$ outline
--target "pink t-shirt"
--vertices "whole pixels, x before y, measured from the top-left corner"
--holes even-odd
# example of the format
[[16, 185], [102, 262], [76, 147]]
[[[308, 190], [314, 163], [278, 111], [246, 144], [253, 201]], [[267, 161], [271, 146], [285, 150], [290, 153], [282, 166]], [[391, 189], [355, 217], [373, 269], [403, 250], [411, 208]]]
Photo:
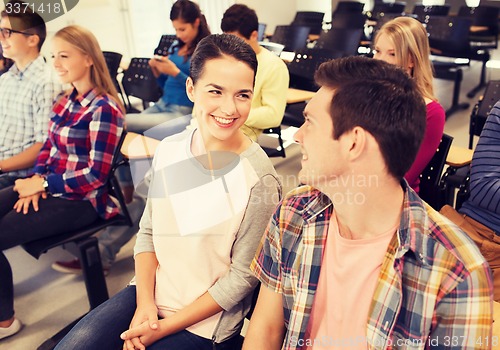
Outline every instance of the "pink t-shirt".
[[313, 350], [338, 349], [367, 349], [366, 340], [366, 328], [369, 309], [376, 286], [383, 259], [390, 241], [396, 231], [395, 227], [383, 234], [373, 238], [354, 240], [344, 238], [340, 236], [335, 215], [332, 215], [329, 228], [318, 285], [306, 334], [305, 349]]

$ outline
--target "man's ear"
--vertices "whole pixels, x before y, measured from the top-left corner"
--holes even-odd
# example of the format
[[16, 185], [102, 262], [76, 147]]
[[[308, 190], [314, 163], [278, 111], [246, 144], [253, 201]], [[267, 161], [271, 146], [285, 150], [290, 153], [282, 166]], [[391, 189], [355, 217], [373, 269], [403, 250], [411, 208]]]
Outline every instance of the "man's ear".
[[38, 49], [38, 45], [40, 41], [40, 40], [39, 36], [35, 34], [36, 35], [32, 35], [28, 36], [28, 44], [30, 47], [34, 47]]
[[253, 41], [258, 42], [258, 31], [254, 30], [251, 34], [249, 39], [251, 40], [249, 41]]
[[194, 85], [193, 81], [191, 77], [188, 77], [186, 81], [186, 92], [188, 97], [190, 101], [194, 103]]
[[352, 160], [359, 158], [363, 153], [366, 147], [367, 137], [367, 131], [359, 126], [352, 129], [349, 134], [349, 139], [350, 143], [348, 146], [350, 147], [349, 151], [349, 155]]

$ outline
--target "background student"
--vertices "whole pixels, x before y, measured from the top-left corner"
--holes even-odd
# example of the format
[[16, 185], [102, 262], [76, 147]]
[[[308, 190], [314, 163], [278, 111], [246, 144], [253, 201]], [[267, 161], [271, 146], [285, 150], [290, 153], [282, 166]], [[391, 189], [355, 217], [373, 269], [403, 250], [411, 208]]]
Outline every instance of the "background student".
[[53, 41], [54, 67], [60, 78], [61, 82], [72, 85], [72, 89], [60, 95], [52, 109], [49, 126], [49, 134], [36, 160], [33, 176], [16, 180], [15, 185], [0, 190], [0, 339], [15, 334], [21, 329], [21, 322], [14, 317], [14, 304], [12, 269], [3, 251], [27, 242], [82, 228], [94, 222], [98, 217], [109, 218], [118, 213], [118, 208], [108, 194], [106, 182], [112, 166], [113, 156], [123, 129], [123, 108], [118, 101], [117, 93], [106, 66], [102, 52], [96, 39], [90, 31], [78, 26], [68, 26], [56, 32]]
[[398, 17], [383, 25], [375, 37], [375, 59], [379, 59], [398, 66], [405, 70], [414, 80], [418, 90], [426, 102], [426, 132], [418, 153], [412, 165], [404, 177], [418, 194], [420, 181], [419, 177], [436, 152], [442, 138], [446, 116], [444, 110], [434, 95], [433, 88], [433, 73], [430, 61], [430, 50], [427, 32], [423, 26], [418, 20], [408, 17]]
[[494, 300], [500, 303], [500, 101], [495, 104], [490, 112], [475, 148], [471, 165], [470, 180], [470, 195], [468, 200], [464, 202], [458, 213], [450, 206], [443, 207], [440, 212], [454, 222], [468, 234], [478, 246], [493, 272], [494, 290]]
[[[46, 37], [46, 27], [42, 18], [28, 7], [25, 11], [18, 12], [3, 10], [0, 15], [0, 43], [2, 47], [4, 57], [15, 62], [8, 71], [0, 76], [0, 189], [13, 185], [15, 180], [28, 174], [47, 136], [49, 116], [54, 99], [61, 90], [60, 86], [52, 80], [50, 67], [39, 53]], [[20, 4], [20, 1], [10, 1], [11, 5]]]
[[289, 74], [286, 66], [282, 59], [273, 53], [259, 45], [258, 40], [258, 18], [254, 10], [242, 4], [235, 4], [228, 8], [224, 14], [221, 23], [221, 28], [224, 33], [236, 35], [250, 45], [257, 55], [258, 65], [251, 111], [247, 120], [242, 127], [243, 132], [255, 142], [264, 129], [275, 127], [279, 126], [283, 118], [286, 105], [286, 99], [289, 82]]
[[[198, 5], [190, 0], [176, 0], [172, 6], [170, 13], [170, 19], [176, 32], [177, 40], [172, 44], [167, 57], [157, 56], [148, 62], [158, 81], [158, 85], [163, 88], [163, 96], [152, 106], [142, 112], [149, 115], [133, 114], [126, 114], [127, 131], [141, 133], [153, 127], [166, 122], [172, 122], [168, 125], [176, 129], [171, 134], [183, 131], [191, 119], [192, 103], [186, 94], [185, 87], [189, 72], [191, 57], [199, 41], [210, 34], [207, 22]], [[179, 129], [173, 126], [180, 124]]]

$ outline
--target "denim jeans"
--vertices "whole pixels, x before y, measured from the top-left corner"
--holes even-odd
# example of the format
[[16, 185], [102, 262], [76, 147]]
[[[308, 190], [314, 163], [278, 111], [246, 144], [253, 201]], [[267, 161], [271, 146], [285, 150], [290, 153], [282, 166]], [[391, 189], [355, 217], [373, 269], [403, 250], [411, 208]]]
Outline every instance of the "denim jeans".
[[11, 186], [15, 184], [15, 180], [19, 178], [16, 176], [12, 176], [8, 174], [1, 174], [0, 177], [0, 189], [2, 189]]
[[[128, 286], [113, 297], [90, 312], [81, 320], [75, 326], [61, 341], [54, 350], [106, 350], [121, 349], [124, 341], [120, 339], [120, 334], [129, 328], [130, 322], [136, 310], [136, 286]], [[214, 345], [210, 339], [202, 338], [185, 330], [165, 337], [155, 343], [147, 347], [148, 350], [214, 350]], [[225, 342], [215, 345], [215, 349], [220, 350], [234, 350], [238, 348], [239, 337], [235, 336]]]

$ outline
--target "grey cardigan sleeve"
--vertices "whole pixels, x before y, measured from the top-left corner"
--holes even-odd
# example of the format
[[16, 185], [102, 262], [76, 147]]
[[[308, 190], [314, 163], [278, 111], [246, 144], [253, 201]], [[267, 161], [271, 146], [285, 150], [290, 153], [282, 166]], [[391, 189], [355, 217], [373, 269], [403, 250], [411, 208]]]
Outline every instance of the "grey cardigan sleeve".
[[[155, 252], [153, 241], [152, 232], [152, 205], [149, 192], [146, 199], [146, 205], [139, 224], [139, 230], [137, 234], [136, 242], [134, 248], [134, 258], [138, 253], [149, 252]], [[146, 174], [144, 178], [143, 182], [140, 187], [150, 189], [152, 184], [154, 175], [155, 162], [153, 159], [153, 164]]]
[[145, 209], [140, 221], [139, 226], [139, 230], [137, 234], [136, 242], [134, 248], [134, 258], [138, 253], [149, 252], [155, 252], [154, 248], [152, 234], [152, 229], [151, 216], [152, 212], [151, 201], [148, 197], [146, 204]]
[[219, 279], [208, 291], [217, 303], [225, 310], [229, 310], [236, 305], [248, 295], [257, 286], [258, 282], [249, 267], [267, 225], [281, 197], [281, 185], [278, 179], [272, 174], [265, 174], [260, 180], [252, 189], [245, 213], [234, 242], [231, 253], [231, 263], [229, 269], [226, 274]]

